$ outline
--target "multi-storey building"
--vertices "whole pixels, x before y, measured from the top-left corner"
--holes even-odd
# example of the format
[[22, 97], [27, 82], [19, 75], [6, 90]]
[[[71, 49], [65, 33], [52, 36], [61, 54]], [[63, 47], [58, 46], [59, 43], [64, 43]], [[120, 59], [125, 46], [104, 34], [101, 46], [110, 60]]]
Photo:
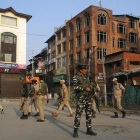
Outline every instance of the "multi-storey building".
[[[79, 63], [84, 63], [84, 62], [88, 63], [87, 59], [88, 60], [91, 60], [89, 64], [90, 64], [90, 71], [91, 75], [95, 81], [96, 80], [102, 87], [103, 82], [103, 78], [99, 76], [99, 74], [104, 72], [102, 72], [102, 51], [103, 53], [103, 57], [107, 55], [108, 54], [110, 54], [121, 51], [125, 51], [140, 52], [140, 34], [139, 21], [139, 17], [138, 17], [131, 15], [113, 15], [112, 10], [107, 9], [100, 7], [94, 6], [90, 6], [84, 10], [71, 19], [66, 23], [66, 33], [67, 37], [66, 42], [67, 50], [67, 54], [69, 54], [69, 63], [67, 63], [67, 70], [70, 69], [70, 72], [72, 76], [76, 71], [76, 64]], [[69, 66], [70, 63], [70, 68]]]
[[16, 12], [12, 7], [10, 7], [6, 9], [0, 9], [0, 42], [1, 40], [0, 47], [0, 92], [2, 98], [8, 97], [13, 98], [22, 96], [20, 95], [19, 94], [19, 87], [20, 89], [19, 83], [20, 85], [19, 79], [20, 75], [24, 75], [26, 72], [26, 29], [27, 23], [30, 19], [32, 16]]

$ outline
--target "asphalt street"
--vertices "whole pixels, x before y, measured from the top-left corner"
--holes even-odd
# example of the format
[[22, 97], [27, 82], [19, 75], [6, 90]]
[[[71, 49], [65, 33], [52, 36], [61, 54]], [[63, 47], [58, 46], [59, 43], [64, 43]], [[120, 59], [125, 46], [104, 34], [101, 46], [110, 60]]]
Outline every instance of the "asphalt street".
[[[46, 107], [46, 103], [44, 104], [45, 122], [37, 122], [38, 117], [34, 117], [35, 112], [34, 108], [33, 111], [32, 116], [30, 116], [28, 120], [22, 120], [20, 119], [21, 113], [18, 106], [18, 102], [0, 102], [0, 103], [4, 108], [5, 109], [5, 113], [4, 114], [0, 114], [0, 140], [72, 140], [77, 138], [72, 138], [74, 117], [70, 118], [66, 116], [69, 114], [69, 113], [65, 106], [65, 110], [61, 111], [58, 117], [57, 118], [52, 116], [52, 112], [56, 112], [57, 106], [53, 106], [49, 103]], [[140, 116], [136, 115], [126, 116], [126, 118], [121, 118], [121, 114], [119, 114], [120, 118], [114, 119], [110, 118], [113, 113], [109, 111], [103, 111], [99, 114], [97, 114], [97, 118], [93, 119], [92, 120], [93, 131], [97, 132], [99, 134], [96, 136], [90, 136], [86, 135], [86, 127], [85, 112], [83, 112], [80, 129], [79, 130], [79, 137], [76, 139], [84, 140], [88, 139], [89, 140], [140, 140]], [[75, 111], [75, 109], [72, 110]]]

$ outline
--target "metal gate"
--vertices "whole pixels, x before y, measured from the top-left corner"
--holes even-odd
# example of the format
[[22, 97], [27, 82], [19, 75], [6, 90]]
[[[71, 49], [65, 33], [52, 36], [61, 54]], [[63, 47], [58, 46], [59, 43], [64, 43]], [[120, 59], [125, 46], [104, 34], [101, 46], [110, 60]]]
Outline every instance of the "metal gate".
[[1, 94], [1, 98], [16, 98], [20, 97], [19, 91], [20, 89], [20, 82], [19, 80], [20, 74], [1, 74], [0, 77], [0, 82]]

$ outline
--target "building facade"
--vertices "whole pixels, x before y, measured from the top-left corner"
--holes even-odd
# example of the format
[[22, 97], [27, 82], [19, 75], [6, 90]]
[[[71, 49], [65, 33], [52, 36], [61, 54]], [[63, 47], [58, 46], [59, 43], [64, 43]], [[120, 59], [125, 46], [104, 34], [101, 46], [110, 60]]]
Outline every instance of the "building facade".
[[26, 35], [27, 23], [30, 19], [32, 16], [16, 12], [12, 7], [10, 7], [6, 9], [0, 9], [0, 39], [1, 43], [0, 44], [0, 94], [2, 98], [7, 98], [7, 97], [11, 98], [20, 97], [19, 92], [19, 87], [20, 89], [19, 82], [19, 78], [20, 76], [25, 74], [26, 72]]
[[90, 72], [90, 73], [94, 80], [98, 82], [102, 88], [103, 84], [103, 77], [101, 76], [103, 72], [102, 65], [102, 59], [105, 59], [106, 54], [111, 54], [116, 52], [123, 51], [140, 52], [140, 43], [139, 41], [140, 37], [139, 18], [135, 16], [131, 15], [113, 15], [113, 14], [112, 10], [107, 9], [100, 7], [94, 6], [90, 6], [78, 14], [66, 23], [66, 32], [67, 36], [66, 37], [67, 54], [69, 54], [69, 61], [70, 67], [67, 62], [67, 70], [70, 70], [71, 75], [73, 75], [77, 71], [75, 66], [79, 63], [85, 63], [89, 64]]

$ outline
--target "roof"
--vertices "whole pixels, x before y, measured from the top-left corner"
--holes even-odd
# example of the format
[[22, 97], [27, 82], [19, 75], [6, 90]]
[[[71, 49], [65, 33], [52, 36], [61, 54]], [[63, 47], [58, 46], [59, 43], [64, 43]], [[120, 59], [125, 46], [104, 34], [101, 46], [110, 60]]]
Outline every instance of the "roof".
[[138, 19], [140, 19], [140, 17], [130, 14], [123, 14], [119, 15], [112, 15], [118, 17], [123, 16], [132, 17]]
[[54, 33], [45, 43], [48, 43], [52, 38], [56, 36]]
[[126, 75], [127, 77], [127, 75], [140, 72], [140, 67], [138, 68], [133, 69], [120, 72], [115, 73], [110, 76], [111, 77], [115, 77], [123, 75]]
[[33, 16], [25, 14], [16, 12], [12, 7], [10, 7], [5, 9], [0, 8], [0, 12], [4, 13], [7, 12], [12, 12], [14, 15], [25, 18], [27, 19], [27, 23], [31, 18]]

